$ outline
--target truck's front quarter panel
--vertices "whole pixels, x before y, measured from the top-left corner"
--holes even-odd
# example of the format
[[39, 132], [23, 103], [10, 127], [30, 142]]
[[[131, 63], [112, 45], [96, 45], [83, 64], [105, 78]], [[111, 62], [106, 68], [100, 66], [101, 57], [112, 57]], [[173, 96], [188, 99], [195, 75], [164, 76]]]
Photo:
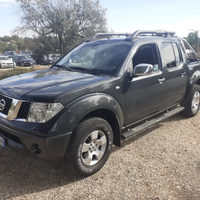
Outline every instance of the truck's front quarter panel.
[[59, 129], [59, 133], [57, 128], [52, 129], [58, 120], [62, 115], [66, 111], [64, 110], [47, 122], [45, 123], [33, 123], [21, 121], [11, 121], [0, 116], [0, 137], [4, 138], [6, 146], [15, 151], [26, 155], [39, 157], [45, 159], [58, 159], [63, 157], [65, 153], [67, 145], [71, 135], [71, 132], [66, 132], [62, 129]]
[[46, 159], [54, 159], [63, 157], [65, 155], [69, 140], [73, 131], [79, 122], [87, 115], [91, 112], [101, 109], [110, 110], [116, 118], [116, 120], [121, 128], [122, 127], [124, 114], [123, 111], [123, 95], [121, 91], [122, 85], [122, 77], [117, 77], [115, 78], [110, 78], [100, 82], [100, 83], [93, 84], [63, 93], [59, 95], [54, 98], [53, 102], [60, 103], [63, 105], [63, 109], [57, 114], [48, 121], [44, 123], [38, 123], [28, 122], [28, 117], [24, 120], [9, 120], [5, 118], [0, 116], [0, 137], [4, 138], [6, 142], [6, 146], [19, 152], [24, 153], [28, 155], [34, 156]]

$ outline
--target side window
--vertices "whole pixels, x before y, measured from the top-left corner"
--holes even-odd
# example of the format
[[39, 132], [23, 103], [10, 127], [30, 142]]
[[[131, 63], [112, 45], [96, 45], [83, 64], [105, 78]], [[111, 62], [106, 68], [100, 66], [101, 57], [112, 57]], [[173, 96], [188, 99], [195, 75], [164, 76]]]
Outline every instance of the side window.
[[158, 54], [157, 51], [156, 44], [147, 44], [140, 46], [133, 58], [132, 60], [133, 68], [137, 65], [143, 63], [145, 63], [153, 65], [154, 71], [158, 71], [160, 69], [159, 64]]
[[185, 51], [184, 52], [184, 47], [181, 45], [180, 44], [181, 53], [183, 61], [183, 62], [187, 62]]
[[187, 57], [190, 62], [194, 62], [198, 61], [198, 59], [197, 54], [196, 56], [194, 52], [188, 43], [184, 40], [183, 41], [186, 51]]
[[173, 48], [171, 43], [164, 43], [162, 44], [164, 56], [167, 68], [170, 68], [178, 66], [176, 65], [176, 61]]
[[180, 56], [177, 45], [176, 43], [172, 43], [172, 44], [174, 51], [176, 62], [176, 66], [178, 66], [180, 64], [181, 60], [180, 61]]

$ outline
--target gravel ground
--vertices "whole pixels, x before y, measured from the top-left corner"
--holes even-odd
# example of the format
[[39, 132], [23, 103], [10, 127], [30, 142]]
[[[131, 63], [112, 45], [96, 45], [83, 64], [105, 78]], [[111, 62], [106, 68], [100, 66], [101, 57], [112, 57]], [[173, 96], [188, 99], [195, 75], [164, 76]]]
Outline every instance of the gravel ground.
[[15, 153], [7, 149], [0, 148], [0, 199], [43, 199], [110, 199], [131, 199], [135, 200], [144, 199], [154, 200], [165, 199], [191, 200], [196, 199], [200, 199], [200, 112], [196, 117], [187, 119], [179, 114], [149, 129], [130, 139], [123, 142], [122, 148], [114, 147], [111, 155], [105, 166], [97, 173], [90, 177], [83, 179], [76, 178], [61, 165], [24, 156]]

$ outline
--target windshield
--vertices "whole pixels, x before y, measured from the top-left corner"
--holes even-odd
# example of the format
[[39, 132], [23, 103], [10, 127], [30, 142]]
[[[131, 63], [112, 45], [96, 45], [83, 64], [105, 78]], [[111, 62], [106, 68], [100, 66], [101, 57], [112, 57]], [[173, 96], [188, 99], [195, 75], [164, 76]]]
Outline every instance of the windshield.
[[5, 52], [4, 55], [12, 55], [12, 52]]
[[30, 58], [26, 56], [22, 56], [21, 55], [20, 60], [29, 59], [30, 59]]
[[3, 54], [5, 55], [13, 55], [11, 54], [17, 55], [17, 53], [15, 51], [11, 52], [13, 51], [8, 51]]
[[0, 57], [0, 60], [10, 60], [10, 58], [8, 57]]
[[84, 71], [84, 69], [88, 71], [89, 70], [95, 70], [95, 72], [102, 74], [109, 75], [113, 75], [116, 73], [120, 66], [123, 62], [131, 47], [131, 43], [114, 42], [116, 43], [99, 43], [95, 42], [97, 43], [91, 43], [83, 44], [77, 47], [60, 60], [56, 65], [58, 65]]

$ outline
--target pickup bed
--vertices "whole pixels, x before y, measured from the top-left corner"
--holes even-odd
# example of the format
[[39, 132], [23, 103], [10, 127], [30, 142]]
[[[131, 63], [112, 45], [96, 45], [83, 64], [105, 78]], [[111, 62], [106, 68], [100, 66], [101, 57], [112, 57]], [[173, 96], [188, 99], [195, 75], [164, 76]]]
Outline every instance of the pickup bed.
[[97, 34], [73, 49], [48, 69], [20, 75], [5, 79], [0, 82], [0, 145], [28, 155], [46, 159], [63, 159], [68, 169], [79, 176], [89, 176], [101, 169], [109, 157], [113, 144], [119, 146], [122, 139], [126, 139], [151, 126], [171, 116], [180, 112], [189, 117], [195, 116], [199, 112], [200, 94], [200, 63], [195, 52], [185, 40], [174, 36], [175, 32], [159, 31], [137, 31], [132, 34]]

